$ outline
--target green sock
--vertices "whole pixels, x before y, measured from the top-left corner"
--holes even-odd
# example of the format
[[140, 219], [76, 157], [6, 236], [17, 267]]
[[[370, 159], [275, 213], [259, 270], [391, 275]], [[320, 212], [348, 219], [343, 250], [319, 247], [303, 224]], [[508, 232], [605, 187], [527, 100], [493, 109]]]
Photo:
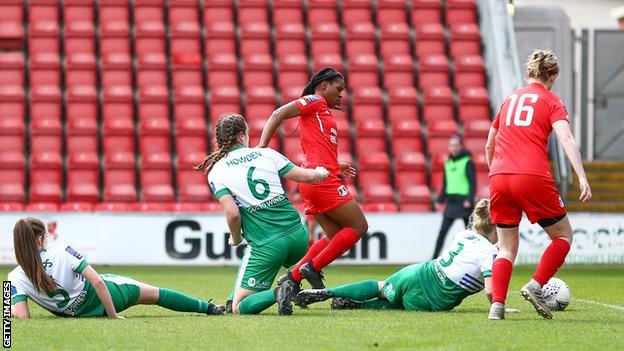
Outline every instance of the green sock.
[[359, 304], [360, 308], [367, 309], [397, 309], [401, 308], [393, 304], [388, 300], [380, 298], [376, 298], [374, 299], [373, 299], [362, 302]]
[[240, 302], [238, 306], [240, 314], [258, 314], [266, 309], [276, 303], [274, 289], [270, 289], [262, 292], [255, 293], [246, 297]]
[[340, 286], [333, 288], [327, 289], [333, 293], [335, 297], [339, 297], [348, 298], [358, 301], [364, 301], [378, 297], [378, 285], [377, 281], [371, 279], [345, 285]]
[[171, 310], [185, 312], [191, 312], [206, 313], [208, 310], [209, 303], [192, 297], [180, 292], [164, 288], [159, 288], [159, 297], [157, 303], [160, 306]]

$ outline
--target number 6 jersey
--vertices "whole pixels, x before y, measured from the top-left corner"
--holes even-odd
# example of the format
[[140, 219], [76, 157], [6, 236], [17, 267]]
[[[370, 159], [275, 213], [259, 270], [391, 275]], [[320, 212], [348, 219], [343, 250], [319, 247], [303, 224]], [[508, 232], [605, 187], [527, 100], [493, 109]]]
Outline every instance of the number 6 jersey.
[[230, 150], [228, 154], [214, 165], [208, 176], [210, 187], [218, 199], [226, 195], [232, 195], [240, 209], [243, 234], [248, 243], [254, 246], [259, 246], [292, 232], [302, 226], [301, 218], [286, 196], [280, 177], [288, 173], [295, 166], [288, 159], [273, 149], [267, 148], [250, 148], [242, 146], [237, 146]]
[[76, 251], [71, 246], [63, 245], [57, 245], [40, 252], [41, 259], [46, 273], [51, 276], [58, 285], [56, 290], [49, 292], [39, 292], [28, 278], [22, 268], [19, 265], [8, 274], [8, 278], [11, 282], [11, 296], [12, 304], [22, 301], [26, 301], [28, 297], [45, 309], [57, 315], [73, 315], [75, 311], [82, 303], [86, 299], [85, 280], [81, 273], [89, 265], [84, 257]]
[[502, 174], [520, 174], [544, 176], [551, 178], [547, 147], [548, 136], [552, 131], [552, 124], [560, 120], [568, 120], [568, 114], [564, 105], [559, 97], [538, 83], [534, 83], [513, 92], [506, 97], [492, 124], [498, 131], [496, 138], [495, 149], [489, 175]]

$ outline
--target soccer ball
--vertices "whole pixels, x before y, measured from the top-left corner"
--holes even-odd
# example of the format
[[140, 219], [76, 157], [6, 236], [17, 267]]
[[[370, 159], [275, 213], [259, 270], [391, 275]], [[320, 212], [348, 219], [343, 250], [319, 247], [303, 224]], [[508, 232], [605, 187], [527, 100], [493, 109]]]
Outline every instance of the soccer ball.
[[569, 286], [562, 280], [558, 278], [551, 278], [542, 288], [542, 294], [546, 302], [546, 305], [552, 310], [558, 311], [562, 311], [569, 305], [571, 298], [571, 292]]

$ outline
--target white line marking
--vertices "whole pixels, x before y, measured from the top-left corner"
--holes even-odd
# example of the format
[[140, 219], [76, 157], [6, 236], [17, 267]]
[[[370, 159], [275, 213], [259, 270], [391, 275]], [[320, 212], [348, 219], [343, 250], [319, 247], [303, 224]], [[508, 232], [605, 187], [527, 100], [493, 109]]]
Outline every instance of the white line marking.
[[624, 311], [624, 306], [609, 304], [599, 302], [591, 300], [581, 299], [575, 298], [572, 300], [578, 301], [584, 303], [596, 305], [608, 308], [613, 309], [620, 311]]

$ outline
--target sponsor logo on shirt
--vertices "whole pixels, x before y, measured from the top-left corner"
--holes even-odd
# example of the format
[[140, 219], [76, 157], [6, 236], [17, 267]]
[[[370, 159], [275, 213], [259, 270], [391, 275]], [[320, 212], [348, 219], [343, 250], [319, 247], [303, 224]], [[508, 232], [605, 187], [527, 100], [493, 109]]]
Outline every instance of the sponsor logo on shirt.
[[43, 263], [44, 270], [48, 268], [51, 268], [53, 266], [52, 262], [48, 259], [46, 259]]
[[17, 292], [17, 291], [15, 286], [11, 285], [10, 289], [11, 295], [12, 296], [18, 293]]
[[255, 278], [251, 277], [248, 280], [247, 284], [252, 287], [253, 287], [256, 285], [256, 281]]
[[314, 95], [307, 95], [309, 96], [305, 96], [297, 100], [302, 106], [306, 106], [309, 103], [316, 102], [314, 101], [319, 101], [320, 99], [318, 96]]
[[214, 182], [209, 182], [209, 185], [212, 190], [213, 193], [216, 193], [216, 185], [215, 187]]
[[68, 246], [67, 246], [65, 250], [67, 252], [72, 255], [78, 259], [82, 259], [84, 257], [80, 254], [75, 250], [72, 247]]
[[339, 196], [343, 197], [347, 196], [349, 192], [347, 187], [344, 185], [342, 185], [337, 188], [337, 193], [338, 191]]

